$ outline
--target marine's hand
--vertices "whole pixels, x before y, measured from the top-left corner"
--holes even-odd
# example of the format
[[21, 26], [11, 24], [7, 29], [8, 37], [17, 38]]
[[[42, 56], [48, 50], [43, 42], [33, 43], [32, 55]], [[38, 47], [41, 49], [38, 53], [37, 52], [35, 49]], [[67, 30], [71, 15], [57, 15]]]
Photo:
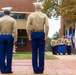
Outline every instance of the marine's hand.
[[76, 49], [76, 44], [75, 46], [75, 51]]

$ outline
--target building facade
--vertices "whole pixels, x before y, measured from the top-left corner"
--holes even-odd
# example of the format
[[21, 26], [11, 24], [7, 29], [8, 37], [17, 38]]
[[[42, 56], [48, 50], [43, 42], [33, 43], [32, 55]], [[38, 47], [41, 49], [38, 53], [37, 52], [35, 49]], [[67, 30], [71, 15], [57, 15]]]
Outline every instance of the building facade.
[[28, 38], [26, 30], [26, 24], [28, 16], [28, 15], [34, 11], [33, 2], [33, 0], [0, 0], [0, 18], [1, 17], [4, 15], [2, 10], [1, 9], [3, 7], [12, 7], [12, 10], [10, 16], [14, 18], [15, 20], [16, 18], [17, 24], [18, 38], [18, 40], [16, 44], [16, 48], [17, 46], [16, 51], [19, 52], [24, 52], [31, 51], [31, 43], [28, 39]]
[[75, 51], [75, 32], [76, 24], [76, 20], [74, 19], [75, 20], [71, 20], [72, 17], [76, 17], [76, 16], [71, 15], [73, 16], [69, 18], [63, 18], [62, 16], [61, 21], [61, 27], [59, 31], [59, 37], [63, 37], [62, 36], [68, 37], [68, 35], [71, 39], [72, 43], [72, 50]]
[[68, 36], [73, 37], [75, 36], [75, 20], [69, 20], [71, 19], [61, 17], [61, 27], [59, 31], [59, 35], [60, 37], [64, 36]]

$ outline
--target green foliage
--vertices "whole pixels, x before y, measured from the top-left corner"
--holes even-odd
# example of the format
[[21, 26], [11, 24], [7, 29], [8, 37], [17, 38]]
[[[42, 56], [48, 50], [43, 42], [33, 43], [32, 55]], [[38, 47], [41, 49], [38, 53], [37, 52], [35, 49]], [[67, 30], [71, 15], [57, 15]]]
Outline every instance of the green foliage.
[[[48, 37], [46, 41], [46, 51], [52, 51], [51, 46], [51, 39]], [[56, 36], [54, 37], [59, 38], [59, 33], [58, 32], [54, 32], [56, 33], [52, 36]]]
[[50, 45], [51, 39], [48, 37], [46, 41], [46, 51], [51, 51], [51, 43]]
[[58, 4], [57, 0], [56, 2], [52, 0], [46, 0], [43, 5], [44, 9], [43, 8], [43, 12], [47, 14], [50, 19], [51, 16], [56, 17], [57, 17], [58, 13], [56, 10], [57, 10], [57, 2]]
[[[73, 19], [73, 20], [76, 19], [76, 0], [39, 0], [45, 3], [43, 4], [44, 9], [43, 10], [44, 13], [46, 13], [48, 15], [48, 17], [51, 17], [51, 16], [56, 17], [60, 15], [60, 16], [66, 17], [71, 19]], [[70, 15], [75, 15], [72, 17]], [[75, 16], [75, 17], [74, 17]]]
[[[13, 55], [13, 59], [16, 60], [16, 59], [20, 60], [24, 59], [22, 60], [27, 59], [32, 59], [32, 52], [17, 52], [17, 53]], [[52, 55], [49, 55], [45, 54], [45, 59], [48, 60], [58, 60], [58, 58]]]
[[48, 60], [60, 60], [58, 58], [52, 55], [49, 55], [45, 54], [45, 59]]
[[64, 15], [62, 16], [67, 16], [71, 14], [72, 14], [76, 15], [76, 0], [63, 0], [63, 1], [59, 8], [60, 8], [60, 14]]
[[56, 36], [54, 37], [59, 38], [59, 33], [57, 32], [55, 32], [53, 36]]
[[32, 54], [31, 52], [17, 52], [17, 53], [13, 55], [13, 59], [31, 59], [32, 57], [31, 53]]

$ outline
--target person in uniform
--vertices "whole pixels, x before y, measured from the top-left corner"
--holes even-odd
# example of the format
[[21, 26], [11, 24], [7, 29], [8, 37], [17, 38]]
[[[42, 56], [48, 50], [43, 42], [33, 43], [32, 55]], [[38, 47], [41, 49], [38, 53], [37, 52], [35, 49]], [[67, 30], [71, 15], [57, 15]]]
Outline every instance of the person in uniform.
[[57, 55], [57, 40], [55, 36], [54, 36], [51, 41], [52, 51], [53, 54], [56, 55]]
[[58, 41], [55, 36], [55, 40], [54, 49], [54, 54], [57, 55], [58, 51]]
[[73, 51], [75, 51], [75, 34], [73, 37]]
[[[29, 40], [31, 40], [32, 46], [32, 64], [34, 73], [43, 73], [44, 67], [44, 57], [45, 45], [45, 41], [47, 38], [49, 27], [48, 19], [47, 15], [41, 12], [42, 8], [42, 3], [40, 2], [37, 2], [33, 3], [35, 7], [35, 12], [31, 13], [28, 17], [27, 24], [26, 28], [28, 36], [29, 36]], [[36, 59], [39, 58], [38, 60]]]
[[54, 47], [55, 41], [54, 36], [51, 40], [50, 45], [51, 43], [52, 53], [53, 55], [54, 53]]
[[68, 46], [67, 42], [68, 38], [67, 39], [68, 35], [67, 37], [66, 35], [65, 40], [66, 52], [67, 54], [67, 46]]
[[17, 53], [16, 52], [16, 47], [14, 43], [13, 48], [13, 54]]
[[75, 27], [75, 34], [74, 39], [75, 49], [76, 51], [76, 25]]
[[[6, 7], [1, 9], [4, 11], [4, 15], [1, 19], [0, 17], [0, 53], [1, 67], [1, 73], [12, 73], [12, 50], [13, 52], [12, 48], [13, 50], [13, 45], [17, 40], [17, 34], [16, 23], [15, 18], [14, 20], [11, 16], [10, 18], [10, 10], [13, 8], [11, 7]], [[6, 60], [6, 61], [5, 62], [5, 60]]]
[[55, 54], [55, 49], [54, 51], [55, 48], [54, 47], [55, 41], [54, 36], [51, 40], [51, 42], [50, 42], [52, 50], [52, 54]]
[[67, 54], [71, 55], [72, 46], [72, 42], [70, 37], [68, 37], [67, 42]]
[[60, 56], [61, 50], [61, 38], [58, 38], [58, 53]]

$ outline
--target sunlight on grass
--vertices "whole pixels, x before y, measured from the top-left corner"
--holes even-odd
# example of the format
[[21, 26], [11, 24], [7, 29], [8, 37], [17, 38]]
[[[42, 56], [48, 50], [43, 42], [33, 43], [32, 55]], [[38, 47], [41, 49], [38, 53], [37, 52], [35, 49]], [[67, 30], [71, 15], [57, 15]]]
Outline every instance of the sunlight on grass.
[[60, 60], [58, 58], [52, 55], [46, 55], [45, 53], [45, 59], [48, 60]]
[[[30, 52], [17, 52], [19, 53], [15, 53], [13, 56], [13, 59], [32, 59], [32, 53]], [[58, 60], [58, 58], [52, 55], [46, 55], [45, 53], [45, 59], [48, 60]]]
[[31, 52], [19, 52], [13, 55], [13, 59], [31, 59], [32, 57]]

